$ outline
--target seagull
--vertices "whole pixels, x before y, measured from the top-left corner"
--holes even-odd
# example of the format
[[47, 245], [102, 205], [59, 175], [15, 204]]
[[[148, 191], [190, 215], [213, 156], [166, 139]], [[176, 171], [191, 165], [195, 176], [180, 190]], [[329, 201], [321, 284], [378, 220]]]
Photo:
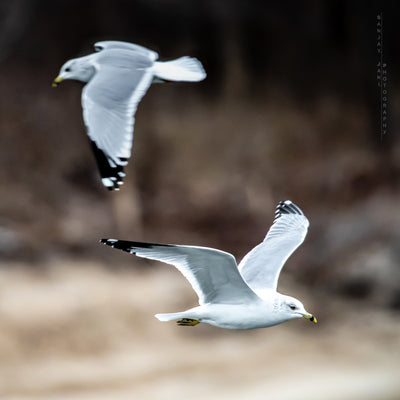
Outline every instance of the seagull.
[[69, 60], [62, 66], [58, 76], [54, 80], [52, 86], [57, 87], [62, 81], [70, 79], [85, 83], [81, 99], [83, 110], [83, 116], [92, 148], [102, 179], [102, 183], [110, 190], [118, 190], [123, 181], [125, 174], [122, 169], [127, 165], [131, 152], [133, 133], [134, 117], [138, 104], [150, 86], [152, 82], [177, 81], [197, 82], [205, 79], [206, 74], [201, 63], [195, 58], [186, 56], [168, 62], [159, 62], [157, 53], [144, 47], [131, 43], [116, 41], [101, 41], [94, 45], [96, 52], [86, 56]]
[[212, 248], [192, 246], [144, 243], [112, 239], [100, 239], [102, 243], [144, 258], [161, 261], [175, 266], [191, 284], [199, 299], [199, 306], [180, 312], [154, 315], [161, 321], [177, 320], [179, 326], [194, 326], [200, 323], [206, 323], [217, 327], [229, 329], [250, 329], [270, 327], [289, 320], [302, 317], [316, 323], [316, 318], [306, 310], [301, 302], [295, 298], [281, 294], [276, 291], [280, 271], [288, 258], [303, 241], [307, 233], [309, 222], [298, 206], [288, 200], [278, 203], [274, 221], [263, 242], [249, 252], [238, 266], [232, 254]]

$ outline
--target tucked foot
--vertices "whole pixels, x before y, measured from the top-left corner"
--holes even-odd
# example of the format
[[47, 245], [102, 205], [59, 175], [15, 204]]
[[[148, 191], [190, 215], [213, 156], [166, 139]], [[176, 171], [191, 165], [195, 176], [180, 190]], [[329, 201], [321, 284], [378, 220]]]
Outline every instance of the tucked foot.
[[200, 320], [185, 318], [182, 319], [177, 321], [177, 324], [180, 326], [194, 326], [200, 323]]

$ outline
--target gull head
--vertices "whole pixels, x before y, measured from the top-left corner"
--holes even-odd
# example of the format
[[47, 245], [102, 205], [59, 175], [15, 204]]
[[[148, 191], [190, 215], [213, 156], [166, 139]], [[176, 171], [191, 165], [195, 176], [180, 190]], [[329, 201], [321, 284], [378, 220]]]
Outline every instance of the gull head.
[[93, 76], [95, 72], [95, 68], [93, 64], [89, 62], [86, 56], [81, 58], [75, 59], [67, 61], [61, 68], [58, 76], [54, 80], [52, 84], [53, 87], [57, 87], [63, 80], [71, 79], [80, 81], [84, 82], [88, 82]]
[[289, 296], [281, 295], [280, 309], [280, 313], [285, 314], [288, 320], [296, 318], [300, 318], [302, 317], [311, 321], [312, 322], [317, 323], [317, 319], [312, 314], [307, 311], [302, 303], [298, 299]]

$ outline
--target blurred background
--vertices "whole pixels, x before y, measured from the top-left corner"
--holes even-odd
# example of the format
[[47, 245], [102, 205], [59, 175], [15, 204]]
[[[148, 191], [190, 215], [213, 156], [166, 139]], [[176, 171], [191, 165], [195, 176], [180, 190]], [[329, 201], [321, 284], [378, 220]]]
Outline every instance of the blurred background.
[[[400, 7], [397, 2], [326, 1], [284, 2], [222, 0], [218, 1], [142, 0], [92, 1], [2, 0], [0, 4], [0, 331], [0, 398], [5, 399], [169, 399], [189, 396], [193, 399], [398, 399], [400, 391], [400, 223], [399, 54], [398, 43]], [[271, 224], [278, 201], [288, 198], [300, 206], [311, 222], [306, 241], [289, 260], [279, 282], [279, 291], [299, 298], [320, 322], [315, 326], [299, 319], [270, 329], [234, 332], [203, 325], [188, 329], [155, 320], [153, 313], [181, 311], [197, 304], [197, 298], [185, 279], [173, 267], [144, 261], [98, 244], [100, 237], [113, 237], [130, 240], [211, 246], [233, 253], [239, 260], [264, 237]], [[132, 155], [121, 192], [108, 192], [101, 183], [84, 128], [80, 103], [81, 83], [70, 81], [53, 90], [51, 84], [65, 60], [91, 53], [98, 40], [122, 40], [140, 44], [158, 52], [162, 61], [190, 54], [201, 60], [209, 76], [201, 83], [170, 83], [153, 85], [138, 106]], [[383, 59], [387, 64], [388, 94], [386, 103], [388, 127], [383, 133], [381, 93], [377, 80], [379, 60], [377, 16], [383, 14]]]

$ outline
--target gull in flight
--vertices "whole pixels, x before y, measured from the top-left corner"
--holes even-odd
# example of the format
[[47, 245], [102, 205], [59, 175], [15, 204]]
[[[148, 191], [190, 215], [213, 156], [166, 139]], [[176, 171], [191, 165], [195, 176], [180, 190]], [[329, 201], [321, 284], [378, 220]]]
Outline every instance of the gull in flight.
[[92, 148], [102, 179], [102, 184], [111, 190], [119, 188], [125, 175], [123, 168], [127, 163], [131, 153], [133, 134], [134, 117], [138, 104], [148, 89], [152, 82], [177, 81], [197, 82], [205, 79], [206, 75], [201, 63], [195, 58], [185, 56], [168, 62], [159, 62], [157, 53], [135, 44], [116, 41], [105, 41], [94, 44], [96, 52], [84, 57], [69, 60], [62, 66], [58, 76], [52, 84], [56, 88], [61, 82], [68, 79], [77, 80], [85, 83], [82, 93], [83, 116]]
[[298, 206], [288, 200], [280, 202], [277, 208], [274, 221], [263, 242], [250, 251], [237, 266], [234, 256], [226, 252], [211, 248], [191, 246], [143, 243], [112, 239], [101, 239], [102, 243], [144, 258], [161, 261], [175, 266], [188, 280], [199, 297], [199, 306], [182, 312], [154, 315], [161, 321], [168, 321], [178, 319], [177, 323], [182, 326], [194, 326], [201, 322], [227, 329], [250, 329], [270, 327], [295, 318], [303, 317], [313, 322], [317, 322], [316, 318], [306, 310], [301, 302], [295, 298], [281, 294], [276, 291], [280, 271], [288, 258], [303, 241], [307, 233], [309, 222]]

